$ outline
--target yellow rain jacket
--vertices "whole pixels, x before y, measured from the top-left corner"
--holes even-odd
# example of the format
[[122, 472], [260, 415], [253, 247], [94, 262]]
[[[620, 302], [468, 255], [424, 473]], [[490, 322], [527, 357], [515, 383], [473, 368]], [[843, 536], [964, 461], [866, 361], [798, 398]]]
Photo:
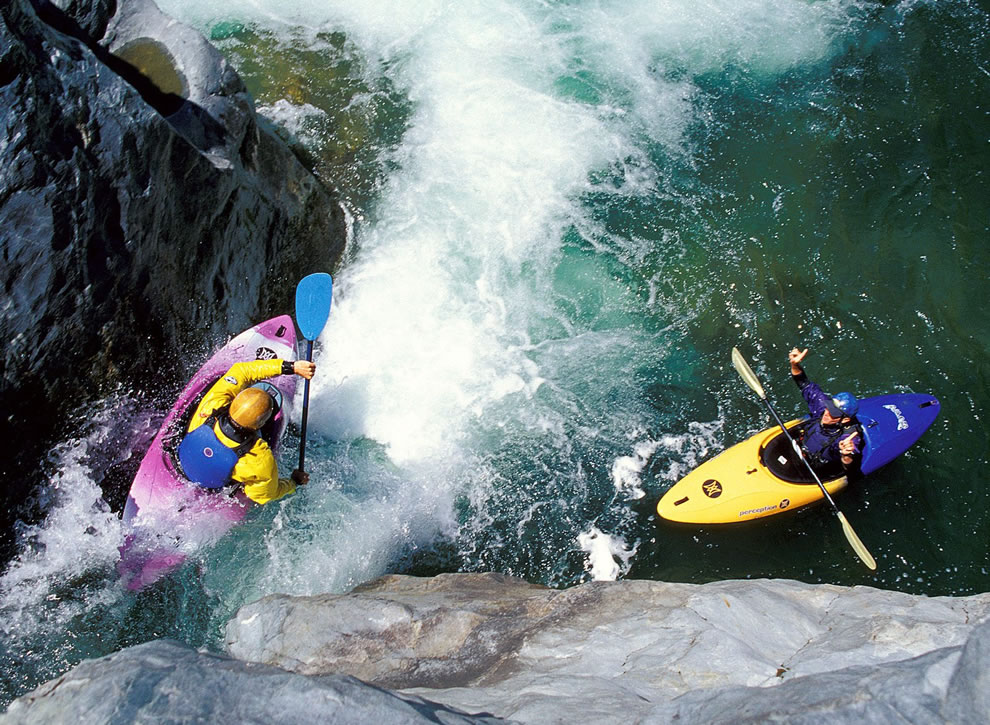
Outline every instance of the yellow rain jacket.
[[[246, 496], [257, 503], [264, 504], [278, 499], [295, 491], [297, 484], [290, 478], [279, 478], [277, 464], [268, 443], [259, 437], [250, 450], [238, 460], [231, 474], [232, 479], [241, 483]], [[212, 386], [196, 410], [187, 432], [191, 432], [203, 424], [215, 410], [229, 406], [239, 392], [262, 380], [282, 374], [282, 360], [274, 359], [236, 363]], [[214, 426], [214, 432], [222, 444], [235, 449], [239, 444], [224, 434], [218, 421]]]

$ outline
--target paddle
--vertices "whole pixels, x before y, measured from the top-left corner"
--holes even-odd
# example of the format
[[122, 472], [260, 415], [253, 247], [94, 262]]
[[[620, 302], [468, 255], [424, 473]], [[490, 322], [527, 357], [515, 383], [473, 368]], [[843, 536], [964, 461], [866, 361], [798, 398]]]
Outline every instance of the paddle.
[[867, 567], [872, 570], [876, 570], [876, 562], [854, 531], [844, 515], [839, 509], [816, 473], [805, 457], [801, 448], [787, 430], [785, 425], [769, 401], [760, 382], [753, 371], [736, 347], [732, 348], [732, 362], [737, 371], [750, 388], [758, 395], [767, 407], [797, 454], [807, 468], [818, 485], [840, 521], [844, 534], [855, 552]]
[[[296, 321], [303, 336], [307, 341], [307, 349], [306, 360], [311, 362], [313, 355], [313, 343], [322, 331], [328, 319], [332, 302], [332, 277], [326, 273], [314, 273], [303, 278], [297, 285], [295, 303]], [[304, 470], [304, 465], [310, 384], [310, 380], [305, 380], [300, 436], [301, 438], [298, 470]]]

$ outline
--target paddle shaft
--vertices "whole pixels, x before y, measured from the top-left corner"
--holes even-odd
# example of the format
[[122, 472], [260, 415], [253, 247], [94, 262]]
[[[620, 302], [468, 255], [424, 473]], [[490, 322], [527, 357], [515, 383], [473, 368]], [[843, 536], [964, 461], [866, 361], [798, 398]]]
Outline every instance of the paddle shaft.
[[732, 351], [732, 358], [733, 364], [737, 371], [750, 388], [754, 390], [767, 407], [791, 445], [795, 452], [805, 465], [823, 493], [841, 524], [845, 537], [861, 560], [869, 569], [876, 570], [875, 560], [853, 529], [844, 515], [838, 508], [811, 465], [807, 460], [800, 446], [790, 434], [784, 423], [771, 404], [759, 380], [738, 349], [734, 347]]
[[[304, 383], [303, 406], [302, 408], [300, 438], [301, 436], [299, 462], [298, 469], [305, 470], [304, 465], [307, 429], [309, 401], [310, 384], [310, 380], [306, 379]], [[313, 340], [307, 340], [307, 349], [306, 360], [311, 363], [313, 356]]]
[[[332, 277], [326, 273], [316, 273], [305, 276], [296, 286], [296, 320], [302, 335], [307, 341], [306, 362], [312, 362], [314, 341], [320, 334], [324, 328], [328, 319], [332, 302]], [[304, 387], [303, 404], [301, 419], [299, 467], [300, 471], [304, 470], [309, 401], [310, 381], [307, 377]]]
[[784, 423], [766, 396], [760, 397], [778, 424], [794, 450], [799, 457], [822, 491], [826, 499], [836, 513], [839, 513], [839, 509], [832, 498], [817, 474], [805, 456], [798, 442], [791, 436]]
[[746, 384], [756, 393], [766, 406], [796, 453], [820, 488], [834, 511], [841, 516], [841, 513], [827, 490], [806, 458], [800, 446], [790, 434], [782, 420], [770, 402], [761, 382], [744, 357], [737, 348], [732, 347], [732, 359], [733, 365]]

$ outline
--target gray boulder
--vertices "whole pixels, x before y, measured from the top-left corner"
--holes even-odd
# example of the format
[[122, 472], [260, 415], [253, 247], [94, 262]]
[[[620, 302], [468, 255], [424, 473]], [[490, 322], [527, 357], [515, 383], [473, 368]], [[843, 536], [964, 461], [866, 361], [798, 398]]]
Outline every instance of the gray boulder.
[[13, 702], [0, 720], [4, 725], [43, 723], [73, 725], [80, 723], [155, 723], [161, 725], [198, 722], [220, 725], [250, 723], [275, 723], [309, 725], [314, 723], [397, 724], [441, 723], [447, 725], [502, 722], [493, 717], [482, 715], [472, 716], [413, 696], [397, 695], [342, 675], [309, 678], [270, 667], [239, 662], [223, 657], [199, 652], [180, 643], [162, 640], [133, 647], [104, 658], [84, 662], [73, 670]]
[[428, 579], [387, 576], [344, 595], [270, 596], [242, 608], [226, 627], [227, 648], [235, 659], [199, 652], [168, 640], [144, 644], [98, 660], [88, 661], [12, 703], [0, 723], [261, 722], [496, 722], [500, 718], [533, 723], [859, 723], [986, 723], [990, 705], [990, 595], [928, 598], [861, 587], [850, 588], [785, 581], [733, 581], [694, 585], [641, 581], [597, 582], [558, 592], [501, 575], [452, 574]]
[[242, 608], [226, 627], [226, 647], [232, 656], [306, 674], [341, 673], [470, 711], [482, 710], [524, 722], [761, 722], [770, 719], [813, 722], [975, 722], [986, 716], [989, 624], [977, 625], [990, 614], [990, 595], [929, 598], [862, 587], [813, 586], [791, 581], [735, 581], [696, 585], [640, 581], [590, 583], [560, 592], [508, 577], [489, 575], [442, 575], [431, 579], [396, 576], [382, 578], [346, 594], [307, 597], [271, 596]]
[[290, 311], [294, 281], [307, 272], [332, 269], [341, 255], [346, 235], [343, 213], [333, 192], [324, 187], [254, 113], [252, 100], [234, 70], [198, 33], [164, 16], [150, 0], [58, 0], [61, 7], [40, 1], [10, 0], [0, 4], [0, 247], [4, 291], [0, 319], [0, 397], [4, 402], [0, 433], [8, 448], [0, 475], [8, 483], [1, 532], [7, 533], [15, 506], [39, 480], [38, 464], [54, 440], [69, 434], [80, 421], [72, 411], [118, 385], [173, 395], [208, 348], [265, 317]]

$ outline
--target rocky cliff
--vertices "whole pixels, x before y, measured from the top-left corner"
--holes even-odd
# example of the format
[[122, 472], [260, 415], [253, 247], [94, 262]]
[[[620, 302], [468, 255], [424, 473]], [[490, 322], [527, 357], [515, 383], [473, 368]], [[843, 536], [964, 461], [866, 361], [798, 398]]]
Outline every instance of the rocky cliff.
[[42, 479], [38, 465], [53, 441], [70, 434], [79, 419], [72, 411], [120, 383], [144, 390], [158, 383], [171, 394], [189, 372], [180, 359], [193, 343], [198, 353], [270, 314], [290, 311], [293, 283], [304, 273], [333, 268], [345, 241], [343, 214], [333, 192], [322, 186], [254, 112], [252, 100], [235, 71], [199, 34], [163, 15], [150, 0], [8, 0], [0, 5], [0, 246], [3, 288], [1, 325], [0, 398], [5, 402], [0, 431], [7, 449], [0, 474], [7, 487], [0, 532], [7, 535], [17, 502]]
[[343, 675], [307, 677], [266, 666], [253, 665], [197, 651], [176, 642], [163, 640], [133, 647], [113, 655], [86, 663], [13, 703], [0, 721], [6, 723], [119, 723], [123, 725], [133, 723], [215, 723], [219, 724], [270, 723], [309, 725], [316, 723], [379, 723], [383, 725], [426, 723], [492, 723], [501, 721], [493, 717], [472, 717], [435, 703], [383, 690]]
[[493, 717], [528, 723], [632, 722], [963, 723], [986, 722], [990, 707], [990, 595], [929, 598], [861, 587], [847, 588], [785, 581], [731, 581], [700, 585], [639, 581], [590, 583], [560, 592], [501, 575], [453, 574], [427, 579], [390, 575], [344, 594], [306, 597], [270, 596], [242, 608], [226, 627], [229, 658], [194, 652], [176, 643], [151, 643], [87, 663], [14, 702], [0, 723], [149, 721], [234, 723], [249, 720], [364, 722], [490, 722]]

